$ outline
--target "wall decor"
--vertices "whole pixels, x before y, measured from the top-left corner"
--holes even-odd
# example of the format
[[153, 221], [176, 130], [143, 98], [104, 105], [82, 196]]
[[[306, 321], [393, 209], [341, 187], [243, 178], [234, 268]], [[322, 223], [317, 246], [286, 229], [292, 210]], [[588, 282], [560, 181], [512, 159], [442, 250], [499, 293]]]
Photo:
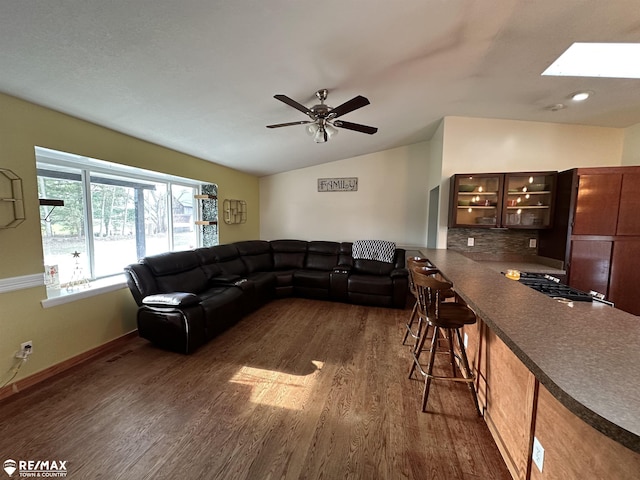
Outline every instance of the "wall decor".
[[26, 220], [23, 201], [22, 180], [15, 173], [8, 169], [0, 168], [0, 229], [9, 228], [14, 228]]
[[223, 203], [224, 219], [225, 224], [239, 224], [246, 223], [247, 217], [247, 208], [246, 201], [242, 200], [229, 199], [225, 199]]
[[353, 191], [358, 191], [358, 177], [344, 177], [342, 178], [318, 178], [318, 192], [330, 192]]

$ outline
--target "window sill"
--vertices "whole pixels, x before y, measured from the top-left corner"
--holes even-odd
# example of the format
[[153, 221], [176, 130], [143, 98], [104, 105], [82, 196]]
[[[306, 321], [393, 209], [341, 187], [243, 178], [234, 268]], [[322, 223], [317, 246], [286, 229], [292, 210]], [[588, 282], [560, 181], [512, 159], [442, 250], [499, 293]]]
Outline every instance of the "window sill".
[[68, 303], [121, 289], [127, 287], [124, 275], [118, 275], [110, 278], [93, 281], [88, 288], [81, 290], [72, 292], [68, 292], [64, 289], [56, 290], [47, 289], [48, 298], [40, 301], [43, 308], [48, 308]]

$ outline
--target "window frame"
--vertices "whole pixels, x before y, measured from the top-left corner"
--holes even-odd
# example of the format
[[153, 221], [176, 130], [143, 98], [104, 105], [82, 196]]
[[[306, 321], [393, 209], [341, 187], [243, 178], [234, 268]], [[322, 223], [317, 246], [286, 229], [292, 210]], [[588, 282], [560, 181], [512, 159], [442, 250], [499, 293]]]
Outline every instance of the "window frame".
[[[159, 184], [164, 184], [167, 192], [165, 202], [168, 243], [168, 252], [174, 251], [175, 243], [175, 237], [173, 211], [174, 204], [173, 193], [175, 187], [194, 188], [194, 194], [201, 194], [203, 185], [212, 182], [205, 182], [193, 179], [166, 174], [69, 153], [36, 146], [35, 155], [37, 178], [48, 178], [40, 173], [44, 170], [51, 171], [56, 167], [68, 168], [79, 171], [82, 193], [85, 246], [87, 254], [87, 266], [89, 270], [86, 276], [91, 282], [95, 282], [124, 275], [122, 272], [104, 275], [96, 276], [96, 249], [94, 235], [94, 221], [92, 209], [91, 187], [93, 179], [102, 175], [119, 177], [123, 183], [131, 180], [131, 185], [148, 183]], [[194, 223], [195, 249], [203, 245], [203, 232]], [[193, 201], [193, 221], [201, 220], [202, 214], [197, 201]], [[44, 235], [41, 240], [44, 254]]]

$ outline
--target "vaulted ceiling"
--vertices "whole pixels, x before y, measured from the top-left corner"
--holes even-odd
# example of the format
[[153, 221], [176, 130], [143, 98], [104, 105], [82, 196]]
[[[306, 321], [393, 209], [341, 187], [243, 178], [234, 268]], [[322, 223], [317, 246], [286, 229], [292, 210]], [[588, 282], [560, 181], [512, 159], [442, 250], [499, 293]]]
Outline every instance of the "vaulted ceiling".
[[[541, 72], [574, 42], [640, 42], [640, 19], [637, 0], [325, 0], [320, 2], [305, 0], [142, 0], [128, 1], [82, 0], [3, 0], [0, 6], [0, 91], [176, 150], [256, 175], [265, 175], [360, 155], [429, 139], [441, 118], [451, 115], [624, 127], [640, 123], [640, 80], [617, 79], [541, 77]], [[372, 103], [341, 118], [380, 128], [373, 136], [342, 129], [327, 144], [315, 144], [301, 125], [269, 130], [265, 125], [306, 119], [304, 114], [274, 99], [273, 94], [284, 94], [307, 106], [317, 103], [314, 92], [323, 88], [329, 89], [328, 104], [334, 107], [360, 94]], [[573, 105], [567, 98], [570, 93], [585, 88], [596, 93], [589, 101]], [[545, 107], [564, 102], [569, 108], [553, 112]]]

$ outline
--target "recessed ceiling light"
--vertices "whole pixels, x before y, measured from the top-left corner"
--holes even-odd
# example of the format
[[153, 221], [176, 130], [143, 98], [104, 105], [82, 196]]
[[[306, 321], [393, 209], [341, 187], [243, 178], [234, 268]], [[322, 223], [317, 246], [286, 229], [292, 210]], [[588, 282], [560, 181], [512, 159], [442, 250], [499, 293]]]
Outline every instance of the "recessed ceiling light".
[[570, 95], [571, 100], [579, 102], [586, 100], [594, 93], [591, 91], [580, 91], [574, 93]]
[[563, 54], [544, 71], [541, 75], [561, 76], [624, 78], [640, 78], [640, 64], [637, 60], [640, 56], [640, 43], [585, 43], [575, 42]]

